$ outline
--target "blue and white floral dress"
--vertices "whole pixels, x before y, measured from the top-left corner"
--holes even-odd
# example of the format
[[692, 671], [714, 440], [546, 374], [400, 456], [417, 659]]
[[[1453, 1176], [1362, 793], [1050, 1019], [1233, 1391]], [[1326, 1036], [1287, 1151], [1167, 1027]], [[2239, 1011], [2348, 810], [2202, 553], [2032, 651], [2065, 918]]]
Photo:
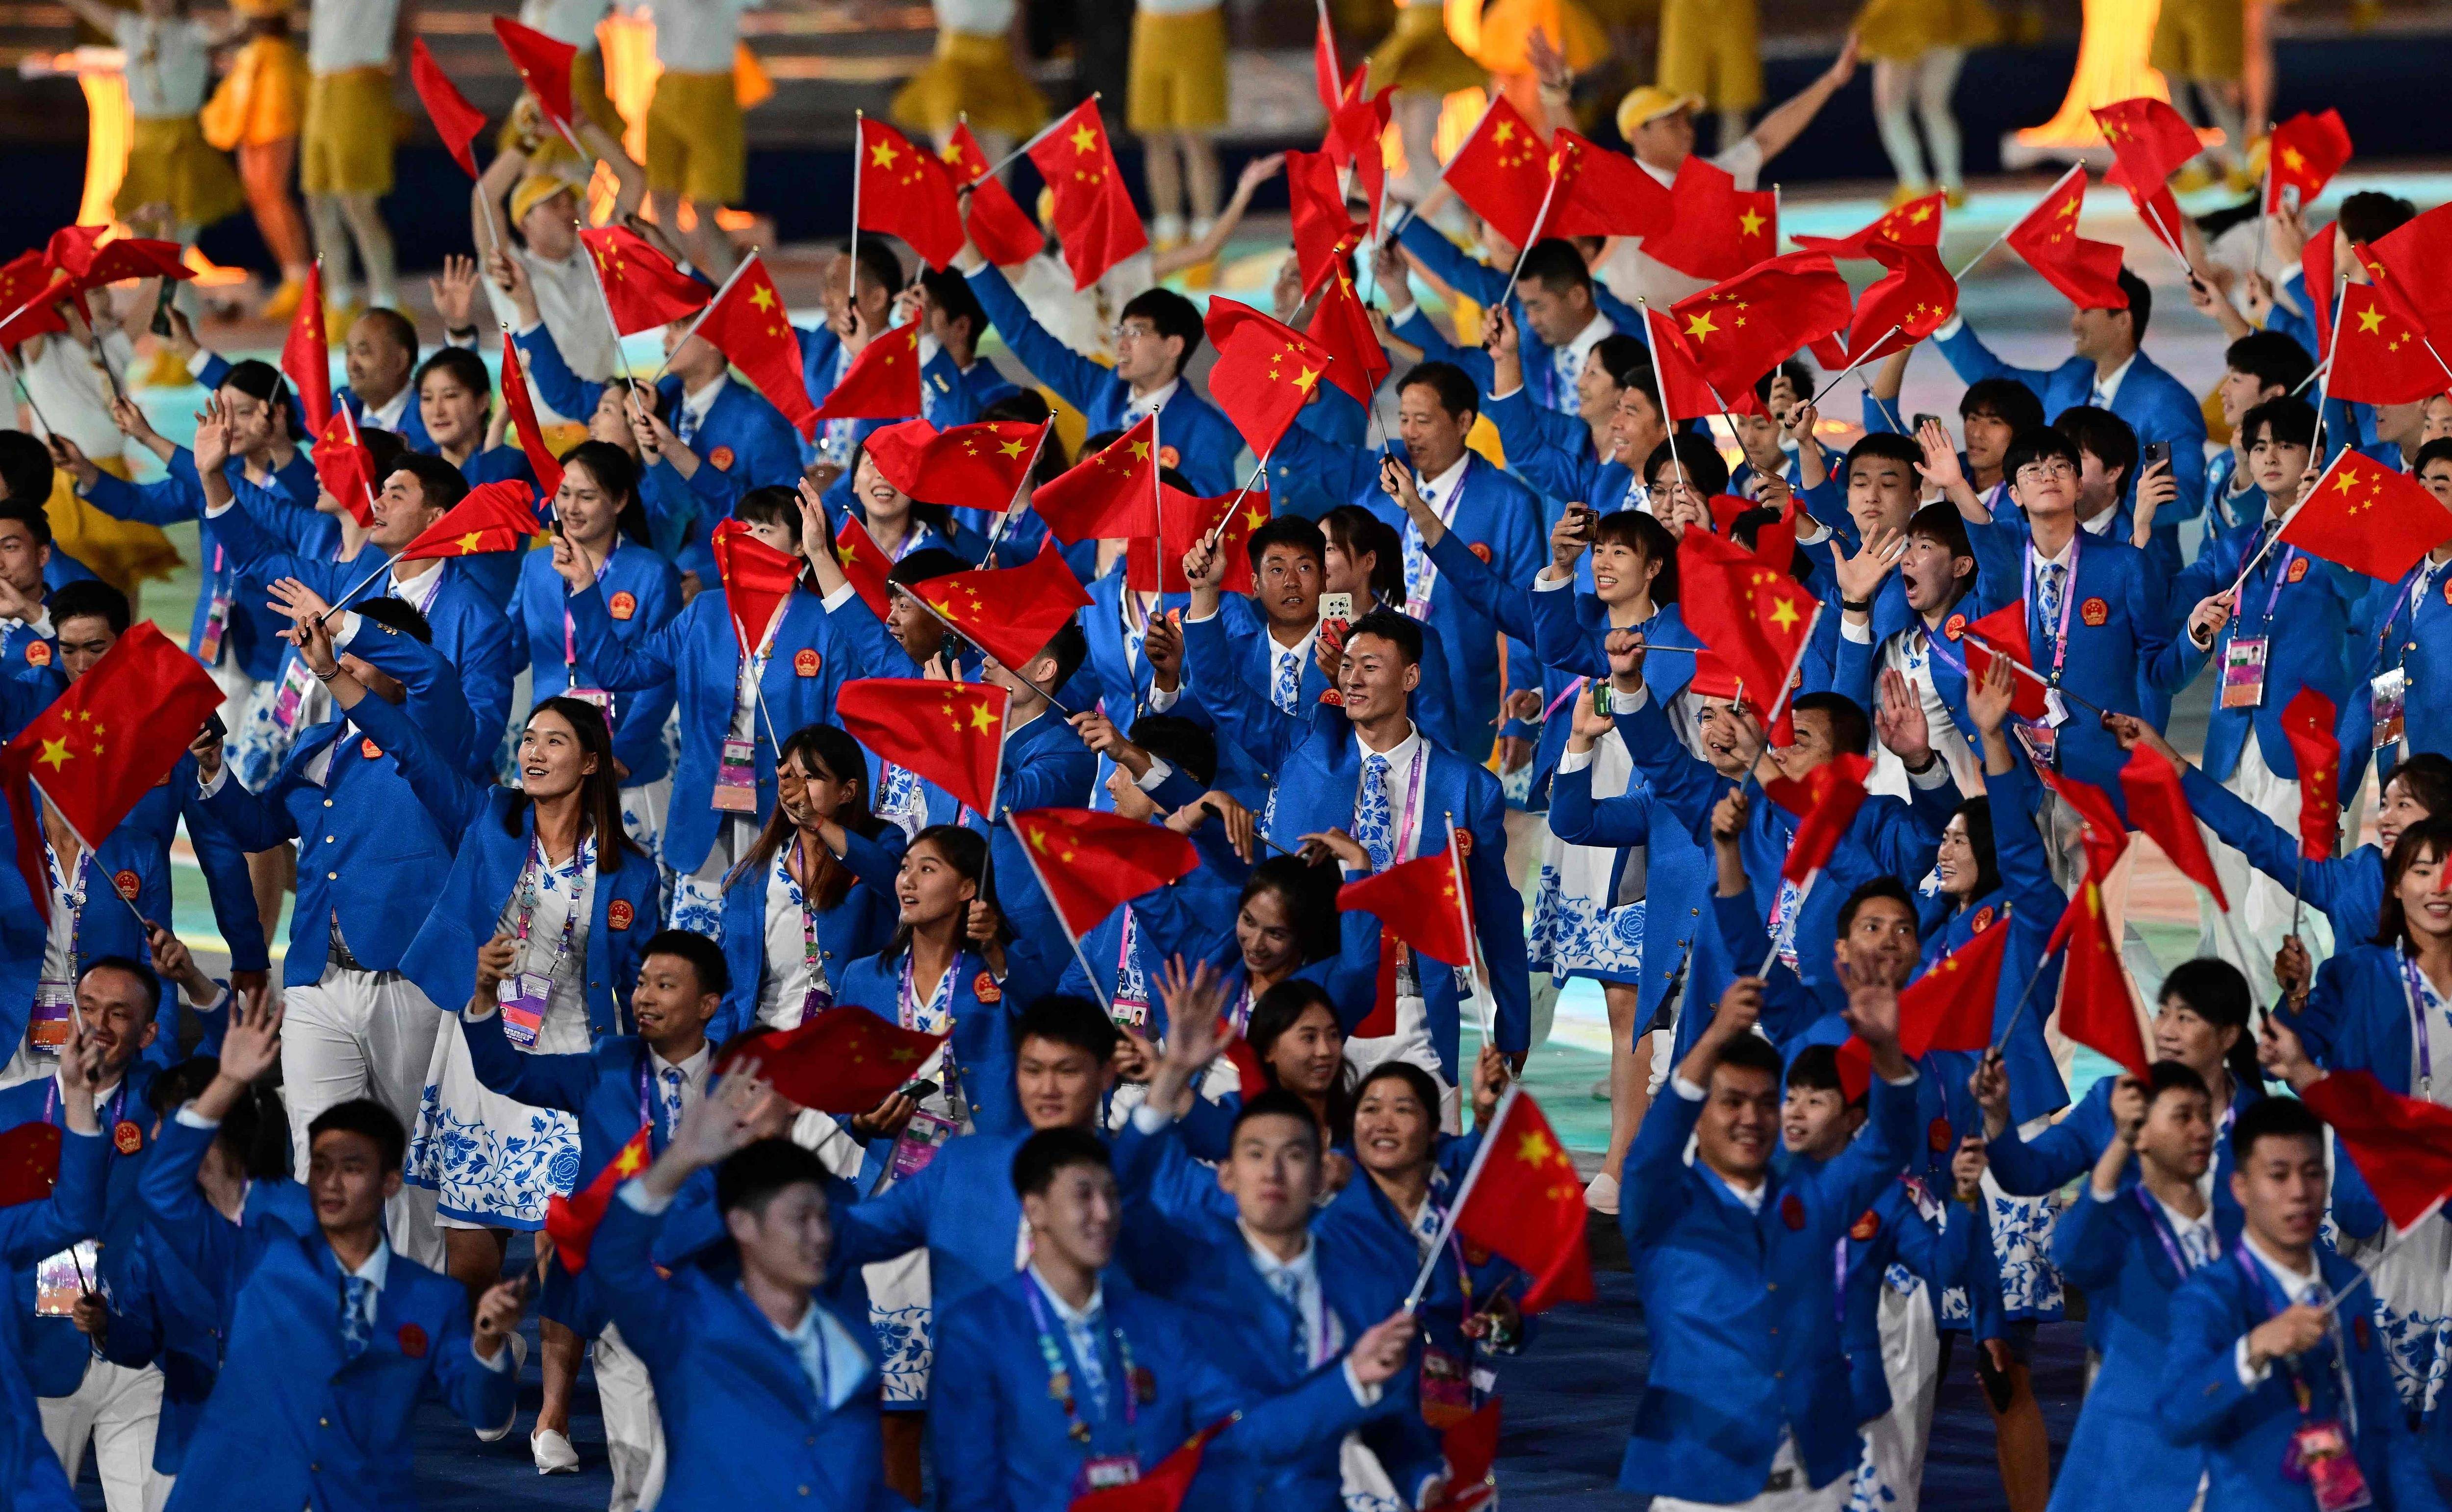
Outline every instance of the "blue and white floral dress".
[[[463, 1034], [438, 1034], [406, 1164], [408, 1182], [437, 1189], [439, 1222], [446, 1227], [542, 1228], [549, 1198], [570, 1194], [581, 1164], [578, 1122], [566, 1112], [530, 1107], [488, 1089], [478, 1080]], [[497, 921], [497, 932], [518, 935], [524, 906], [530, 914], [514, 972], [540, 972], [550, 980], [548, 1005], [528, 1053], [584, 1054], [593, 1046], [585, 991], [587, 944], [597, 869], [593, 838], [583, 838], [569, 862], [554, 866], [534, 851]]]
[[[1552, 836], [1546, 841], [1527, 949], [1532, 966], [1546, 966], [1557, 983], [1578, 976], [1632, 986], [1641, 981], [1646, 906], [1643, 900], [1616, 901], [1618, 847], [1572, 845]], [[1595, 801], [1622, 796], [1634, 779], [1632, 761], [1620, 736], [1612, 729], [1596, 742], [1591, 754], [1592, 790]], [[1642, 872], [1640, 857], [1630, 859], [1639, 892]]]

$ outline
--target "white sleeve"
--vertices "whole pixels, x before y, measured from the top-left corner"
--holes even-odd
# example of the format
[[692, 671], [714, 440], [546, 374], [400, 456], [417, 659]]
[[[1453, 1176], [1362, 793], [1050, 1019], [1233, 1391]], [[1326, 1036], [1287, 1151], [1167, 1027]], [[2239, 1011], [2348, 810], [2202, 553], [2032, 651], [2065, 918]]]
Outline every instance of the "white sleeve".
[[1852, 645], [1870, 645], [1874, 642], [1869, 619], [1863, 625], [1855, 624], [1845, 617], [1844, 612], [1841, 624], [1841, 635]]
[[2244, 1388], [2253, 1389], [2264, 1383], [2272, 1375], [2270, 1361], [2261, 1366], [2251, 1367], [2246, 1335], [2243, 1335], [2235, 1345], [2234, 1360], [2238, 1378]]
[[1581, 751], [1567, 749], [1561, 755], [1555, 769], [1556, 774], [1565, 774], [1583, 770], [1591, 766], [1593, 758], [1593, 752], [1589, 749]]
[[1689, 1081], [1682, 1074], [1672, 1075], [1671, 1085], [1677, 1096], [1689, 1102], [1698, 1103], [1704, 1101], [1706, 1094], [1705, 1088]]
[[856, 594], [856, 587], [847, 581], [840, 587], [823, 596], [821, 605], [825, 611], [830, 614], [849, 603]]
[[669, 1196], [658, 1197], [648, 1192], [640, 1179], [634, 1178], [623, 1183], [617, 1190], [620, 1200], [634, 1211], [645, 1216], [656, 1216], [664, 1212], [674, 1200]]

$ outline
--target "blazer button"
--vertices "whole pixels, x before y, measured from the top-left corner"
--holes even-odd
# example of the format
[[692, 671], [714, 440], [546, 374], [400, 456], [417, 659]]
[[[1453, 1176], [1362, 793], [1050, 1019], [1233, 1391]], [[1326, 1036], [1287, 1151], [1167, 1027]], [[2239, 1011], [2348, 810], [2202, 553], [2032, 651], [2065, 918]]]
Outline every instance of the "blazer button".
[[327, 834], [324, 844], [330, 845], [336, 843], [336, 837]]
[[337, 871], [329, 871], [327, 874], [327, 881], [337, 881]]
[[318, 1427], [329, 1427], [328, 1419], [323, 1418], [319, 1418], [318, 1422]]
[[797, 1487], [797, 1494], [802, 1497], [806, 1497], [810, 1495], [810, 1488], [804, 1484]]
[[814, 1447], [816, 1441], [814, 1434], [805, 1438], [804, 1442], [806, 1446]]
[[1774, 1292], [1778, 1289], [1776, 1282], [1769, 1282], [1767, 1284], [1767, 1290]]
[[333, 806], [333, 801], [328, 798], [323, 802], [323, 806], [328, 808]]

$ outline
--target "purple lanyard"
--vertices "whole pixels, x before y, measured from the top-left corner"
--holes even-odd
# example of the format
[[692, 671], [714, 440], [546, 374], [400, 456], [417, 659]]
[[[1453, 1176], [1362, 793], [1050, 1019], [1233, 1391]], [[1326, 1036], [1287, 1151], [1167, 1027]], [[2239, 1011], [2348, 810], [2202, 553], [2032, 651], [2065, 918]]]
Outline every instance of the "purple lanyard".
[[[2258, 1323], [2267, 1320], [2291, 1304], [2292, 1299], [2283, 1293], [2274, 1279], [2251, 1254], [2244, 1243], [2232, 1254], [2256, 1292], [2263, 1308]], [[2327, 1313], [2326, 1335], [2333, 1347], [2333, 1366], [2342, 1397], [2343, 1413], [2353, 1439], [2358, 1431], [2357, 1403], [2341, 1331], [2339, 1307]], [[2289, 1358], [2278, 1358], [2271, 1363], [2289, 1380], [2297, 1406], [2304, 1420], [2312, 1415], [2312, 1399], [2308, 1386], [2301, 1378], [2298, 1365]]]
[[[2194, 1267], [2178, 1239], [2176, 1232], [2161, 1209], [2161, 1204], [2141, 1183], [2130, 1190], [2146, 1216], [2150, 1226], [2178, 1277], [2185, 1282]], [[2219, 1242], [2215, 1241], [2215, 1254], [2219, 1254]]]
[[1970, 681], [1964, 659], [1953, 651], [1947, 649], [1948, 642], [1947, 632], [1937, 635], [1919, 622], [1918, 632], [1925, 640], [1928, 651], [1934, 661], [1948, 666], [1964, 681]]
[[[107, 1132], [115, 1129], [130, 1088], [125, 1074], [107, 1107], [97, 1107], [99, 1128]], [[58, 1082], [55, 1075], [48, 1082], [43, 1122], [48, 1124], [51, 1123], [57, 1111]]]
[[[563, 611], [566, 677], [566, 683], [575, 680], [576, 658], [573, 617], [567, 609], [566, 605]], [[614, 545], [595, 570], [594, 580], [601, 585], [620, 546], [618, 533]]]
[[[810, 905], [808, 891], [792, 873], [789, 864], [784, 865], [784, 877], [790, 896], [797, 905], [801, 915], [804, 957], [804, 968], [813, 986], [821, 973], [819, 963], [821, 952], [818, 939], [817, 917]], [[803, 855], [801, 838], [796, 834], [791, 854], [792, 860], [797, 861]], [[909, 968], [906, 957], [905, 974], [907, 979]]]
[[[900, 974], [898, 997], [898, 1016], [901, 1028], [917, 1030], [920, 1005], [917, 999], [914, 966], [914, 952], [906, 946]], [[959, 950], [949, 963], [927, 1006], [936, 1007], [941, 1003], [950, 1016], [953, 985], [962, 967], [964, 957]]]
[[[2289, 567], [2299, 554], [2295, 547], [2284, 545], [2280, 555], [2271, 565], [2272, 580], [2263, 613], [2263, 621], [2269, 629], [2279, 594], [2287, 579]], [[2235, 618], [2229, 628], [2230, 637], [2237, 639], [2238, 623]], [[2261, 528], [2257, 535], [2257, 544], [2261, 548], [2264, 532]]]
[[[2056, 689], [2061, 682], [2068, 637], [2069, 618], [2076, 600], [2076, 578], [2085, 530], [2081, 525], [2073, 532], [2070, 539], [2058, 626], [2053, 631], [2054, 650], [2048, 685]], [[2026, 587], [2027, 599], [2033, 602], [2039, 567], [2030, 539], [2026, 554]]]
[[[1043, 1308], [1038, 1279], [1033, 1274], [1025, 1284], [1025, 1299], [1033, 1315], [1042, 1359], [1050, 1374], [1050, 1395], [1060, 1402], [1067, 1416], [1069, 1436], [1086, 1442], [1087, 1427], [1079, 1422], [1076, 1408], [1076, 1397], [1063, 1367], [1064, 1358]], [[1122, 1329], [1109, 1319], [1107, 1328], [1116, 1344], [1121, 1379], [1111, 1384], [1111, 1390], [1120, 1394], [1127, 1428], [1137, 1423], [1137, 1394], [1133, 1378], [1136, 1373], [1131, 1349]]]
[[[521, 877], [521, 904], [516, 936], [523, 948], [519, 953], [521, 969], [526, 968], [525, 949], [534, 911], [539, 903], [539, 885], [530, 883], [530, 873], [549, 878], [552, 868], [543, 854], [540, 843], [532, 837], [527, 863]], [[584, 847], [583, 843], [574, 849], [571, 878], [573, 892], [554, 955], [547, 968], [547, 976], [571, 950], [579, 907], [578, 885]]]
[[[2431, 1084], [2431, 1039], [2428, 1008], [2433, 1003], [2432, 985], [2424, 981], [2413, 957], [2404, 951], [2399, 956], [2404, 995], [2410, 1010], [2413, 1040], [2413, 1051], [2418, 1068], [2418, 1083], [2422, 1089]], [[2425, 1089], [2419, 1095], [2425, 1097], [2429, 1095]]]

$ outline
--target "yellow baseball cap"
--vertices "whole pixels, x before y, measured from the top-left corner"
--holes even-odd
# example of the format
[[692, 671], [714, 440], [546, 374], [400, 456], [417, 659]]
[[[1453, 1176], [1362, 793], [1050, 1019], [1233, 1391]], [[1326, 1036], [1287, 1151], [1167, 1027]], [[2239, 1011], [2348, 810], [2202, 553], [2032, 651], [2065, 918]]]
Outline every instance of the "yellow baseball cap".
[[1616, 111], [1616, 124], [1622, 137], [1631, 139], [1637, 129], [1657, 119], [1680, 110], [1699, 110], [1706, 103], [1700, 96], [1676, 94], [1657, 85], [1647, 85], [1630, 91], [1622, 100]]
[[523, 177], [513, 189], [509, 203], [511, 218], [514, 225], [522, 221], [528, 212], [557, 194], [571, 191], [574, 188], [569, 181], [558, 175], [549, 173], [531, 173]]

